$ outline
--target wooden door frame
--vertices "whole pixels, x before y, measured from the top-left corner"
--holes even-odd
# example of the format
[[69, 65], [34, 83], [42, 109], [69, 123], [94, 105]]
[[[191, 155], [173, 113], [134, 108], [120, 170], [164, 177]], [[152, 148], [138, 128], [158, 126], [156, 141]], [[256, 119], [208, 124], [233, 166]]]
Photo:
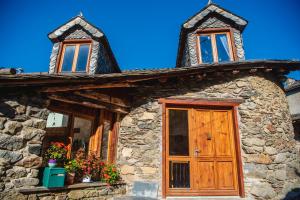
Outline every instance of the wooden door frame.
[[[245, 197], [244, 182], [243, 170], [241, 152], [240, 138], [238, 122], [238, 117], [237, 119], [238, 111], [238, 105], [245, 101], [238, 99], [222, 99], [218, 100], [208, 99], [177, 99], [161, 98], [158, 103], [162, 104], [162, 198], [166, 198], [167, 195], [172, 196], [195, 196], [198, 194], [193, 192], [185, 193], [180, 192], [175, 194], [167, 194], [166, 186], [167, 182], [166, 177], [166, 139], [167, 135], [166, 122], [166, 112], [167, 108], [174, 106], [174, 107], [179, 106], [193, 107], [198, 106], [210, 107], [212, 106], [218, 108], [227, 107], [232, 110], [233, 128], [234, 134], [236, 155], [237, 167], [238, 188], [239, 196], [243, 198]], [[218, 194], [210, 194], [208, 192], [207, 196], [211, 195], [212, 196], [217, 196]], [[225, 194], [219, 194], [220, 196]]]

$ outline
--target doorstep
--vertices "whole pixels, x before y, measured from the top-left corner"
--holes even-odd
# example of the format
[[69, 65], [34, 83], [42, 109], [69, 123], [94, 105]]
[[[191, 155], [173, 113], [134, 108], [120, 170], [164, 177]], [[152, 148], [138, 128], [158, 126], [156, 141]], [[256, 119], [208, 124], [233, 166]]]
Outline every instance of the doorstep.
[[[20, 188], [19, 187], [18, 192], [23, 194], [34, 193], [53, 192], [57, 192], [61, 191], [77, 189], [94, 188], [102, 188], [107, 187], [107, 184], [102, 182], [94, 182], [90, 183], [78, 183], [70, 185], [67, 185], [63, 187], [53, 188], [47, 188], [42, 186], [32, 187], [26, 187]], [[127, 185], [123, 182], [118, 182], [116, 183], [111, 185], [112, 187], [116, 186]]]
[[202, 200], [245, 200], [245, 198], [242, 198], [238, 196], [192, 196], [194, 197], [188, 196], [182, 196], [180, 197], [167, 197], [166, 200], [183, 200], [190, 199], [199, 200], [197, 199]]

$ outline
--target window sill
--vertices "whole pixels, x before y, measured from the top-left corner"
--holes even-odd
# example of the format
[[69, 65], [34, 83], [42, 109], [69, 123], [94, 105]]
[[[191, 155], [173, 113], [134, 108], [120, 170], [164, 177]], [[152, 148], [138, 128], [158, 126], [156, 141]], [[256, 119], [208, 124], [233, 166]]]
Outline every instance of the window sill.
[[[56, 192], [75, 189], [95, 188], [102, 188], [107, 187], [107, 184], [102, 182], [93, 182], [91, 183], [78, 183], [71, 185], [67, 185], [63, 187], [55, 188], [48, 188], [41, 186], [29, 188], [26, 188], [26, 187], [18, 189], [18, 192], [24, 194], [36, 193], [51, 192]], [[118, 182], [116, 183], [111, 185], [112, 187], [125, 185], [125, 183], [123, 182]]]

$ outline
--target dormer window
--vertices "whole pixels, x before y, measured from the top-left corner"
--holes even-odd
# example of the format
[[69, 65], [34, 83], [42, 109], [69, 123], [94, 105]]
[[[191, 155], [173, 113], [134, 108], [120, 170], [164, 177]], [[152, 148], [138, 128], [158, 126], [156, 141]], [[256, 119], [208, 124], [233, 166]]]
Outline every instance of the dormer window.
[[88, 67], [90, 54], [91, 44], [90, 42], [84, 42], [76, 43], [64, 42], [60, 59], [60, 66], [59, 64], [58, 72], [88, 72]]
[[202, 63], [225, 62], [234, 61], [232, 46], [229, 32], [218, 32], [216, 33], [200, 33], [198, 36], [198, 42], [199, 62]]

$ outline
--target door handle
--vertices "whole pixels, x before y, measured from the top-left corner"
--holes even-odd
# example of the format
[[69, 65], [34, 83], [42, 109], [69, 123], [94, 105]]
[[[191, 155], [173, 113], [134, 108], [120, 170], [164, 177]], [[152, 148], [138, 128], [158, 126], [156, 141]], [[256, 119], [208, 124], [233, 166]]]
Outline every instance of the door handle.
[[195, 158], [196, 157], [198, 157], [200, 152], [200, 150], [196, 147], [194, 151]]

